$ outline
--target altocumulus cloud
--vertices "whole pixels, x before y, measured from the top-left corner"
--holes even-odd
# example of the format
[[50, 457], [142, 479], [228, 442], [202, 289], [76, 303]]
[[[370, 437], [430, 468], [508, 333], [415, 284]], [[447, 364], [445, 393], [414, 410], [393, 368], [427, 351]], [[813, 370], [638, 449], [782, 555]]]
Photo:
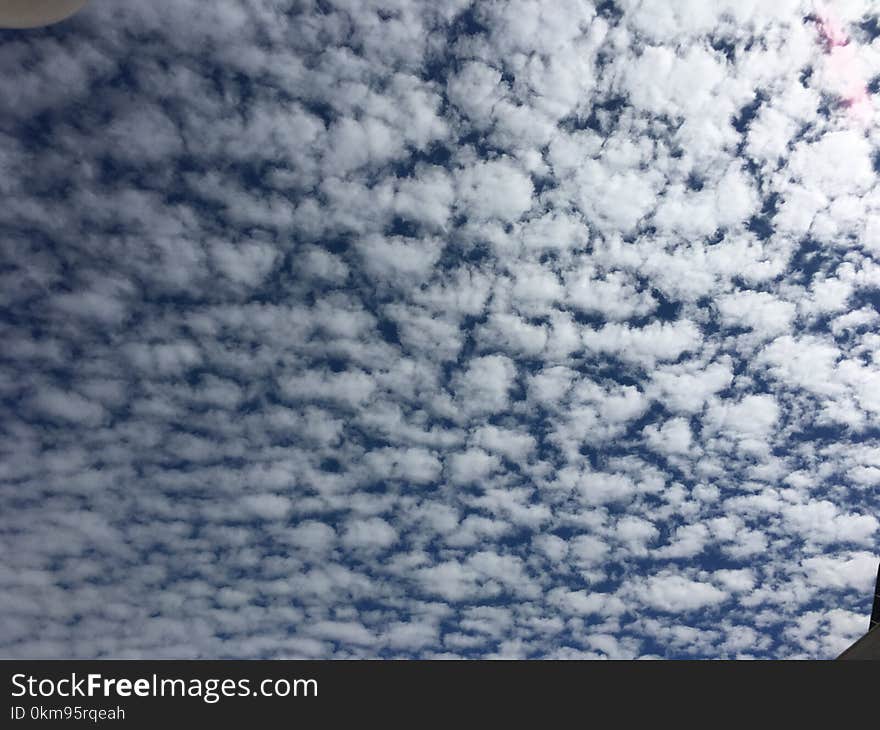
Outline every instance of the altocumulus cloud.
[[854, 115], [842, 68], [868, 84], [880, 75], [880, 37], [873, 3], [852, 0], [837, 11], [850, 39], [847, 64], [834, 63], [811, 2], [481, 1], [156, 0], [150, 3], [93, 2], [76, 18], [47, 30], [3, 33], [0, 128], [0, 410], [0, 654], [11, 657], [831, 657], [863, 630], [876, 550], [880, 444], [878, 142], [870, 93]]

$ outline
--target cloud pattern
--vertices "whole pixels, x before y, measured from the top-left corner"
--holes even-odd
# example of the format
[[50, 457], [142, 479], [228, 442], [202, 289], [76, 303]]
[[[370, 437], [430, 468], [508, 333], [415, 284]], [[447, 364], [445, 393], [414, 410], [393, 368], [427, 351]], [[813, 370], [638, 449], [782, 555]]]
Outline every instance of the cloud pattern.
[[[845, 65], [824, 45], [819, 10], [802, 0], [755, 1], [305, 0], [95, 2], [73, 21], [41, 31], [3, 33], [0, 128], [0, 336], [0, 654], [9, 657], [505, 657], [509, 658], [830, 657], [865, 629], [876, 559], [880, 473], [880, 246], [877, 127], [869, 113], [880, 78], [880, 22], [867, 0], [833, 3], [847, 41]], [[868, 83], [859, 115], [851, 115], [843, 69]]]

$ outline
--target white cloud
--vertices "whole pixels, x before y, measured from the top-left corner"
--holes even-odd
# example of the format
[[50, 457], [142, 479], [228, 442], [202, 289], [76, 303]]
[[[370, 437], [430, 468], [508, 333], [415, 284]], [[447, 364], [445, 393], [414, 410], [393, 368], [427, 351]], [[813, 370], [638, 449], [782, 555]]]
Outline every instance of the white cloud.
[[692, 435], [690, 427], [686, 419], [680, 418], [675, 418], [658, 427], [654, 425], [645, 427], [643, 432], [650, 448], [660, 453], [671, 455], [680, 454], [686, 454], [690, 451], [692, 444]]
[[342, 543], [350, 549], [355, 550], [385, 549], [394, 544], [398, 539], [397, 531], [384, 519], [377, 517], [363, 519], [352, 519], [346, 525], [342, 537]]
[[479, 220], [496, 218], [503, 221], [515, 221], [532, 206], [533, 186], [528, 177], [509, 160], [500, 159], [476, 163], [460, 171], [456, 179], [459, 199], [464, 210], [467, 214]]
[[269, 494], [257, 494], [255, 495], [247, 495], [241, 499], [241, 504], [245, 512], [262, 519], [272, 520], [285, 518], [293, 507], [290, 499], [281, 495]]
[[724, 324], [728, 326], [746, 327], [765, 337], [769, 337], [789, 332], [796, 310], [794, 303], [782, 301], [765, 292], [745, 291], [719, 297], [718, 306]]
[[728, 434], [735, 438], [765, 438], [769, 436], [779, 417], [779, 408], [775, 398], [768, 394], [744, 396], [739, 402], [730, 404], [717, 400], [711, 404], [707, 412], [705, 422], [708, 427]]
[[515, 373], [515, 365], [511, 359], [502, 355], [488, 355], [472, 359], [469, 363], [466, 370], [457, 377], [455, 392], [463, 411], [478, 414], [494, 413], [507, 408], [509, 393]]
[[674, 573], [664, 573], [648, 579], [644, 587], [644, 600], [651, 606], [661, 611], [674, 612], [686, 612], [720, 604], [728, 599], [728, 593], [705, 582], [695, 581]]
[[833, 656], [865, 628], [863, 609], [875, 574], [877, 525], [868, 502], [880, 479], [878, 318], [877, 127], [863, 82], [880, 74], [880, 61], [867, 31], [877, 10], [862, 0], [835, 5], [850, 41], [827, 52], [802, 0], [769, 3], [627, 0], [599, 7], [581, 0], [338, 4], [156, 0], [150, 3], [95, 3], [60, 36], [36, 34], [4, 46], [6, 115], [0, 157], [4, 217], [0, 389], [0, 536], [16, 570], [0, 570], [0, 651], [9, 657], [303, 658], [410, 657], [818, 657]]
[[700, 341], [700, 334], [698, 328], [691, 321], [681, 320], [673, 323], [656, 322], [641, 328], [609, 323], [598, 330], [587, 330], [584, 334], [584, 343], [588, 348], [601, 352], [612, 353], [626, 360], [653, 364], [657, 360], [673, 360], [683, 353], [697, 348]]

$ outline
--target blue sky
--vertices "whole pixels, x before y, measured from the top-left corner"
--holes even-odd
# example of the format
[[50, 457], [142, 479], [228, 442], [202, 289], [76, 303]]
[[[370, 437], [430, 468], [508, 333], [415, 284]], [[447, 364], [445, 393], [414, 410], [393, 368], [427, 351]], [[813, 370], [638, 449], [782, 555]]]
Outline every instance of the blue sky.
[[7, 657], [831, 658], [866, 629], [876, 565], [880, 435], [878, 130], [873, 95], [880, 77], [879, 25], [872, 3], [627, 1], [335, 2], [155, 0], [149, 3], [95, 1], [70, 21], [39, 31], [0, 31], [0, 338], [0, 654]]

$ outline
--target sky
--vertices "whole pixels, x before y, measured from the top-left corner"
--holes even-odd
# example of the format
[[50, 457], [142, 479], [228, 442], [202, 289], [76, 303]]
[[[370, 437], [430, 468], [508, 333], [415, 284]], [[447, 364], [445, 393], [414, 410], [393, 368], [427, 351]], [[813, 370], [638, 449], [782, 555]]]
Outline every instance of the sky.
[[820, 4], [802, 0], [553, 0], [229, 0], [93, 0], [74, 18], [43, 30], [0, 32], [0, 655], [9, 658], [832, 658], [866, 630], [876, 572], [880, 465], [880, 138], [875, 93], [880, 87], [880, 8], [866, 0]]

